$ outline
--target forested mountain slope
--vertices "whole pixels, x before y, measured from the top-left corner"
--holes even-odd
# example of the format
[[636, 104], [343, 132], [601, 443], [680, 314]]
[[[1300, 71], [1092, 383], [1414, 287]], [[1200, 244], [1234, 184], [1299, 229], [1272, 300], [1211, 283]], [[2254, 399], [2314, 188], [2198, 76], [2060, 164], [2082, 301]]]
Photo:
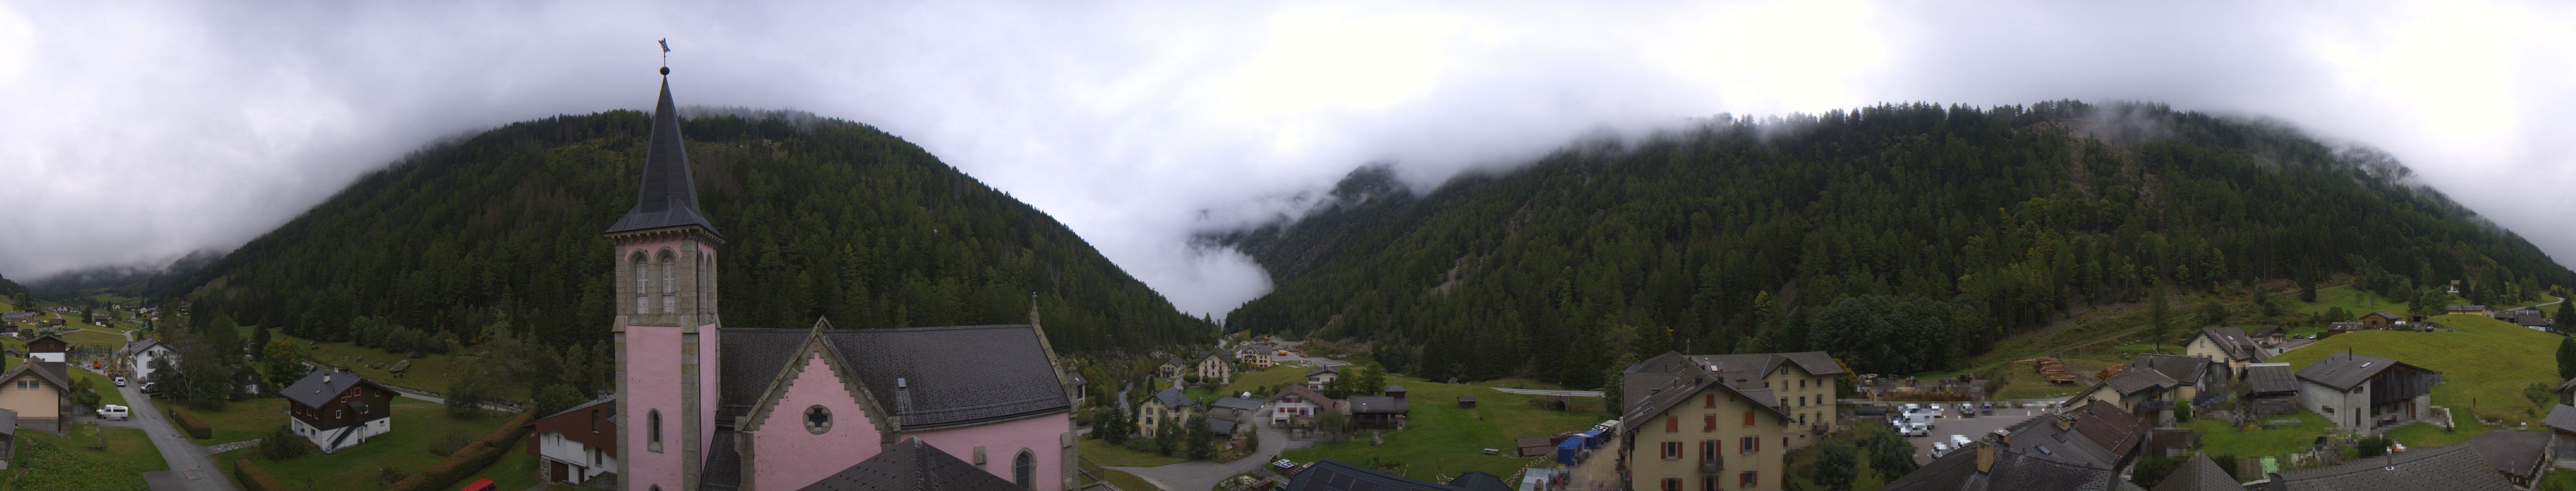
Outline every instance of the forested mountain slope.
[[1767, 120], [1726, 119], [1637, 140], [1580, 142], [1513, 171], [1459, 176], [1424, 195], [1410, 194], [1383, 167], [1357, 170], [1333, 192], [1337, 202], [1294, 222], [1204, 238], [1239, 247], [1274, 272], [1277, 289], [1229, 314], [1230, 329], [1399, 341], [1379, 355], [1394, 366], [1429, 378], [1523, 376], [1591, 388], [1622, 353], [1780, 351], [1871, 345], [1901, 346], [1905, 356], [1844, 360], [1864, 372], [1908, 373], [1949, 368], [1997, 340], [2089, 304], [2142, 300], [2160, 283], [2177, 292], [2237, 289], [2258, 280], [2287, 280], [2310, 288], [2340, 272], [2370, 279], [2371, 288], [2397, 290], [2467, 279], [2469, 299], [2509, 298], [2570, 281], [2571, 274], [2523, 239], [2491, 225], [2433, 191], [2406, 184], [2407, 171], [2380, 152], [2328, 145], [2285, 127], [2146, 105], [2097, 106], [2065, 101], [1984, 109], [1919, 104], [1891, 105]]
[[[1077, 351], [1136, 348], [1204, 338], [1215, 327], [1179, 311], [1049, 216], [945, 165], [923, 149], [866, 125], [791, 114], [749, 118], [723, 114], [688, 119], [683, 125], [704, 210], [726, 235], [719, 264], [723, 321], [727, 327], [803, 328], [824, 314], [841, 327], [893, 327], [1027, 322], [1033, 292], [1055, 347]], [[644, 112], [616, 111], [516, 123], [420, 151], [385, 170], [369, 174], [308, 212], [239, 248], [164, 295], [197, 291], [200, 308], [315, 339], [342, 339], [357, 315], [380, 319], [436, 336], [454, 332], [468, 341], [500, 318], [549, 345], [574, 347], [606, 339], [611, 319], [612, 246], [599, 234], [634, 204], [650, 123]]]

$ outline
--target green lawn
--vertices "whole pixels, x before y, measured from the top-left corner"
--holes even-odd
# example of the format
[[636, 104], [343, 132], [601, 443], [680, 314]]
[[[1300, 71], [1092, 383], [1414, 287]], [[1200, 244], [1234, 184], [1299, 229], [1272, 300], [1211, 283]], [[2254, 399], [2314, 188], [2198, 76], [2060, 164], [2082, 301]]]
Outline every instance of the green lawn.
[[[1580, 430], [1607, 419], [1598, 398], [1573, 398], [1574, 408], [1570, 413], [1544, 409], [1537, 404], [1548, 397], [1510, 394], [1475, 385], [1435, 383], [1402, 376], [1390, 376], [1388, 382], [1407, 386], [1412, 402], [1407, 430], [1385, 432], [1385, 446], [1370, 446], [1364, 434], [1348, 440], [1320, 443], [1311, 448], [1288, 451], [1281, 456], [1299, 462], [1312, 462], [1326, 457], [1364, 465], [1372, 461], [1402, 463], [1402, 474], [1416, 479], [1432, 479], [1476, 469], [1506, 477], [1544, 457], [1508, 458], [1516, 438], [1548, 435], [1563, 431]], [[1480, 401], [1475, 409], [1459, 409], [1454, 403], [1457, 396], [1472, 395]], [[1504, 456], [1483, 455], [1483, 448], [1504, 449]]]
[[475, 418], [461, 419], [448, 417], [442, 405], [408, 398], [396, 398], [392, 404], [394, 412], [392, 430], [365, 443], [328, 454], [322, 454], [281, 461], [272, 461], [258, 456], [256, 448], [247, 448], [217, 455], [215, 461], [226, 462], [247, 457], [284, 483], [302, 483], [309, 477], [316, 489], [378, 489], [385, 485], [377, 480], [382, 468], [391, 466], [413, 474], [442, 461], [444, 457], [427, 452], [428, 447], [442, 435], [451, 431], [462, 433], [470, 440], [486, 436], [510, 418], [507, 414], [487, 413]]
[[224, 409], [219, 411], [202, 411], [183, 409], [193, 415], [213, 429], [213, 438], [195, 442], [209, 445], [234, 442], [260, 438], [286, 423], [288, 417], [285, 413], [288, 402], [282, 398], [259, 398], [227, 403]]
[[89, 381], [96, 392], [101, 395], [101, 405], [127, 405], [126, 399], [110, 377], [98, 373], [83, 369], [74, 368], [67, 370], [75, 379], [84, 379]]
[[1083, 458], [1104, 466], [1137, 467], [1152, 467], [1188, 461], [1188, 459], [1134, 451], [1119, 445], [1114, 445], [1099, 439], [1084, 439], [1079, 441], [1078, 451]]
[[2407, 306], [2405, 301], [2391, 301], [2373, 293], [2357, 289], [2349, 285], [2326, 288], [2322, 288], [2317, 291], [2317, 301], [2312, 303], [2297, 302], [2295, 297], [2288, 297], [2296, 307], [2296, 312], [2311, 315], [2323, 313], [2334, 307], [2340, 307], [2353, 317], [2349, 319], [2337, 319], [2336, 321], [2356, 321], [2360, 316], [2373, 312], [2382, 311], [2405, 315]]
[[2212, 455], [2248, 457], [2273, 456], [2305, 451], [2313, 446], [2315, 438], [2337, 432], [2334, 423], [2312, 412], [2302, 410], [2291, 414], [2301, 423], [2295, 426], [2272, 428], [2262, 423], [2279, 417], [2255, 421], [2243, 428], [2232, 427], [2228, 421], [2208, 419], [2195, 419], [2184, 425], [2201, 435], [2202, 450]]
[[74, 329], [60, 334], [65, 340], [75, 345], [84, 346], [108, 346], [111, 352], [117, 347], [121, 347], [127, 340], [120, 334], [102, 332], [99, 327], [74, 325], [66, 327]]
[[2417, 447], [2425, 448], [2445, 446], [2463, 442], [2489, 431], [2465, 410], [2455, 409], [2453, 413], [2455, 430], [2446, 432], [2443, 428], [2427, 423], [2415, 423], [2386, 431], [2384, 435], [2412, 448]]
[[1251, 392], [1257, 397], [1266, 399], [1272, 392], [1272, 387], [1289, 383], [1303, 383], [1304, 373], [1313, 367], [1295, 366], [1275, 366], [1265, 370], [1237, 372], [1234, 382], [1221, 388], [1223, 394], [1236, 394], [1247, 391]]
[[20, 453], [15, 457], [12, 469], [22, 474], [15, 490], [93, 490], [97, 489], [142, 490], [146, 485], [140, 475], [145, 472], [168, 470], [166, 461], [141, 430], [132, 428], [105, 428], [103, 435], [107, 443], [105, 450], [91, 450], [88, 446], [100, 438], [91, 436], [94, 426], [83, 426], [67, 438], [41, 432], [20, 433]]
[[1153, 485], [1141, 478], [1125, 472], [1114, 470], [1105, 470], [1104, 479], [1117, 488], [1126, 491], [1155, 491], [1163, 489]]
[[2442, 372], [2442, 383], [2434, 388], [2433, 404], [2449, 407], [2462, 416], [2474, 406], [2477, 415], [2498, 418], [2509, 424], [2539, 421], [2546, 411], [2523, 395], [2523, 389], [2534, 383], [2555, 385], [2557, 369], [2554, 355], [2560, 335], [2532, 330], [2482, 316], [2446, 315], [2433, 318], [2435, 322], [2455, 328], [2457, 332], [2362, 331], [2330, 337], [2270, 360], [2302, 367], [2347, 348], [2356, 353], [2390, 359]]
[[540, 459], [526, 452], [526, 444], [524, 439], [515, 445], [500, 459], [485, 469], [454, 484], [460, 486], [478, 479], [490, 479], [494, 481], [496, 490], [513, 491], [526, 490], [540, 483], [537, 473]]
[[[312, 357], [322, 363], [346, 368], [358, 375], [381, 383], [430, 391], [443, 391], [464, 373], [474, 366], [474, 360], [468, 356], [452, 354], [432, 354], [410, 359], [411, 365], [405, 374], [397, 376], [384, 369], [403, 359], [403, 355], [397, 355], [378, 349], [361, 347], [346, 342], [318, 343], [294, 337], [311, 348]], [[498, 397], [520, 401], [528, 400], [526, 389], [515, 384], [500, 384]], [[281, 333], [273, 332], [273, 336], [292, 338]]]

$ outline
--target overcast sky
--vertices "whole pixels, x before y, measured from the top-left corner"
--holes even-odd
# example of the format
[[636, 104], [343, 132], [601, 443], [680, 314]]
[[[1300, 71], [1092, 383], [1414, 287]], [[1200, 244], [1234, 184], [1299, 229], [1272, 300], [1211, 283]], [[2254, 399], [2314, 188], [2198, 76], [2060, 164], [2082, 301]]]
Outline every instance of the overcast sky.
[[2180, 109], [2280, 118], [2323, 137], [2386, 148], [2432, 185], [2562, 258], [2576, 257], [2576, 148], [2576, 3], [2188, 3], [2150, 6], [1935, 2], [1286, 2], [769, 3], [517, 2], [135, 2], [0, 2], [0, 273], [21, 281], [81, 266], [166, 260], [196, 249], [235, 247], [317, 203], [356, 177], [436, 138], [544, 116], [650, 106], [660, 54], [652, 41], [671, 38], [674, 94], [682, 104], [797, 109], [872, 124], [923, 146], [950, 164], [1051, 214], [1188, 311], [1221, 313], [1267, 289], [1265, 275], [1238, 254], [1185, 248], [1189, 233], [1276, 214], [1365, 161], [1394, 161], [1409, 181], [1428, 186], [1463, 169], [1499, 167], [1584, 135], [1654, 130], [1712, 114], [1767, 115], [1910, 101], [1996, 105], [2059, 99], [2164, 101]]

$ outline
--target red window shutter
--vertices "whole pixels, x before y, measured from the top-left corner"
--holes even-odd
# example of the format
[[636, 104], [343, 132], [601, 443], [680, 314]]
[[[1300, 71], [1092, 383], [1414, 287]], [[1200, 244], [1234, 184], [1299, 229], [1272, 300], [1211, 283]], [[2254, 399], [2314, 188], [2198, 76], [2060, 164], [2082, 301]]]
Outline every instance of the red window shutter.
[[1756, 415], [1753, 411], [1748, 411], [1743, 414], [1743, 425], [1746, 427], [1752, 427], [1756, 425]]
[[1678, 432], [1678, 416], [1674, 417], [1669, 417], [1667, 420], [1667, 432]]
[[1716, 404], [1715, 393], [1704, 394], [1704, 408], [1714, 408]]
[[1704, 431], [1714, 431], [1716, 424], [1715, 415], [1704, 415]]
[[1761, 439], [1758, 437], [1756, 437], [1751, 440], [1753, 444], [1753, 452], [1760, 452], [1760, 445]]

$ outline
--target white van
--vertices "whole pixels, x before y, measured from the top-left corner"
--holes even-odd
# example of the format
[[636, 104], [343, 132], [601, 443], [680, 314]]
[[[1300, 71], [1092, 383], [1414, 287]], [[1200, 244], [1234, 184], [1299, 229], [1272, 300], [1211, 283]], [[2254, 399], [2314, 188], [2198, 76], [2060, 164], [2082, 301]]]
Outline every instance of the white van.
[[115, 420], [125, 420], [130, 416], [128, 407], [120, 405], [107, 405], [95, 411], [100, 419]]
[[1971, 444], [1973, 441], [1961, 435], [1954, 434], [1949, 436], [1949, 442], [1952, 448], [1963, 448]]

